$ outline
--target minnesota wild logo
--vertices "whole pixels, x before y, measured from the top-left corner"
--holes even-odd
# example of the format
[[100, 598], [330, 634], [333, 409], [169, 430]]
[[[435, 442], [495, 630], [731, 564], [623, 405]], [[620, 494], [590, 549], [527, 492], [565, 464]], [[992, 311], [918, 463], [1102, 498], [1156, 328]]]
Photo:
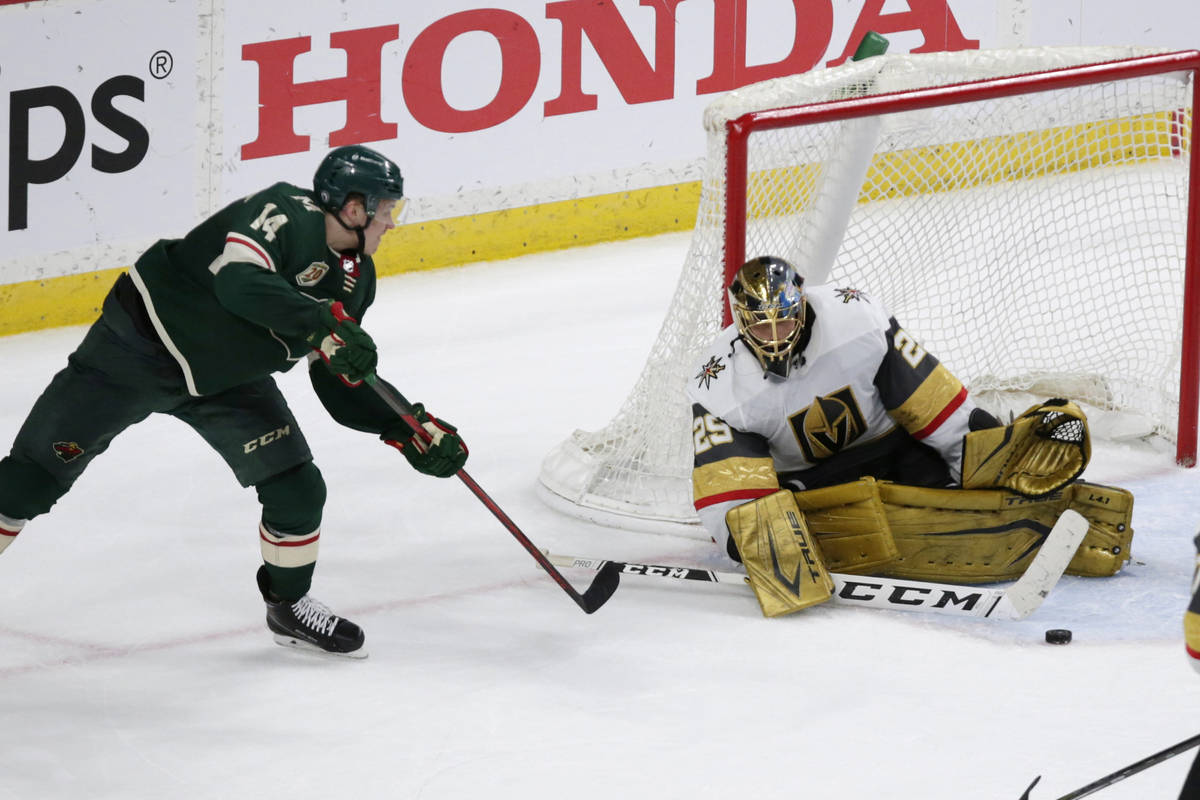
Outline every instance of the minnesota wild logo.
[[719, 373], [727, 368], [721, 362], [720, 357], [714, 356], [701, 368], [701, 370], [695, 377], [699, 381], [698, 386], [702, 387], [706, 389], [710, 388], [711, 381], [716, 379]]
[[67, 464], [82, 455], [86, 452], [75, 442], [60, 441], [52, 443], [52, 447], [57, 457]]

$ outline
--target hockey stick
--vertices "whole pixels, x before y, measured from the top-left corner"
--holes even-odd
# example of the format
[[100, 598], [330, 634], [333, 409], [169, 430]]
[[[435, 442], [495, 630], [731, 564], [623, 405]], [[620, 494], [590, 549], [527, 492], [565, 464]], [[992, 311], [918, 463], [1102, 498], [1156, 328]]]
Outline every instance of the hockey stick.
[[[619, 586], [619, 569], [615, 566], [602, 569], [582, 595], [575, 589], [544, 554], [520, 529], [508, 516], [464, 470], [460, 469], [456, 475], [534, 558], [537, 562], [586, 614], [591, 614], [605, 604]], [[414, 432], [432, 442], [431, 437], [414, 415], [414, 407], [402, 395], [372, 374], [366, 378], [367, 382], [388, 406], [398, 413]]]
[[[1032, 562], [1020, 579], [1007, 588], [985, 588], [892, 578], [831, 573], [836, 587], [831, 600], [840, 604], [897, 610], [929, 612], [956, 616], [1014, 620], [1024, 619], [1037, 609], [1059, 579], [1088, 530], [1088, 521], [1076, 512], [1067, 509], [1059, 518]], [[749, 581], [744, 573], [715, 571], [692, 567], [655, 565], [547, 554], [550, 561], [561, 567], [600, 570], [615, 568], [622, 574], [639, 575], [676, 580], [746, 585]]]
[[[1076, 800], [1111, 785], [1194, 747], [1200, 744], [1200, 735], [1196, 735], [1173, 746], [1147, 757], [1124, 768], [1101, 778], [1060, 798], [1056, 800]], [[1030, 793], [1040, 780], [1039, 774], [1021, 796], [1019, 800], [1030, 800]], [[1186, 797], [1191, 795], [1184, 794], [1180, 797]]]

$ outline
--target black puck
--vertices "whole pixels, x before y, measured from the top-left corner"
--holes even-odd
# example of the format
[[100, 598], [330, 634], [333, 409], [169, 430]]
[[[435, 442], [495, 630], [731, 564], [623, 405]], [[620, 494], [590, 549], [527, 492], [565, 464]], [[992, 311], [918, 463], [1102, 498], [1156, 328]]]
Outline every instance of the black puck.
[[1045, 632], [1045, 642], [1052, 644], [1057, 644], [1061, 645], [1070, 643], [1072, 639], [1072, 632], [1068, 629], [1050, 629]]

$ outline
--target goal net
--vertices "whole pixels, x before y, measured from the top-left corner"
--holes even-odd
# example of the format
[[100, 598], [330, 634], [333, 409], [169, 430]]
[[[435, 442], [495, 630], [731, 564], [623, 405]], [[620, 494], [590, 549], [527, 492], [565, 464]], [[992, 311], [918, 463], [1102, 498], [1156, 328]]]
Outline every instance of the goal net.
[[1188, 256], [1193, 92], [1200, 55], [1131, 48], [1038, 48], [884, 56], [745, 87], [716, 100], [705, 113], [708, 153], [695, 231], [669, 311], [639, 379], [611, 422], [598, 432], [576, 431], [545, 458], [538, 483], [541, 497], [566, 512], [616, 527], [700, 534], [691, 495], [692, 419], [684, 388], [698, 370], [697, 355], [729, 321], [724, 287], [745, 259], [765, 254], [787, 257], [810, 283], [831, 282], [864, 290], [885, 304], [910, 333], [962, 380], [980, 403], [1004, 415], [1007, 398], [1070, 396], [1098, 415], [1114, 415], [1131, 435], [1157, 435], [1175, 442], [1181, 464], [1195, 458], [1196, 332], [1183, 313]]

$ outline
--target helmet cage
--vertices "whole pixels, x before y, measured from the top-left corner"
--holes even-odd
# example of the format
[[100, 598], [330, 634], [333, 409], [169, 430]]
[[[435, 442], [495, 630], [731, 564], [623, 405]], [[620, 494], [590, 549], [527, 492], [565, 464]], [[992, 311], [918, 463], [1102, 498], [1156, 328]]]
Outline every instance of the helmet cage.
[[804, 334], [807, 302], [802, 279], [786, 261], [771, 257], [761, 257], [748, 262], [740, 268], [728, 291], [732, 314], [742, 339], [766, 371], [786, 378], [798, 353], [796, 349]]

